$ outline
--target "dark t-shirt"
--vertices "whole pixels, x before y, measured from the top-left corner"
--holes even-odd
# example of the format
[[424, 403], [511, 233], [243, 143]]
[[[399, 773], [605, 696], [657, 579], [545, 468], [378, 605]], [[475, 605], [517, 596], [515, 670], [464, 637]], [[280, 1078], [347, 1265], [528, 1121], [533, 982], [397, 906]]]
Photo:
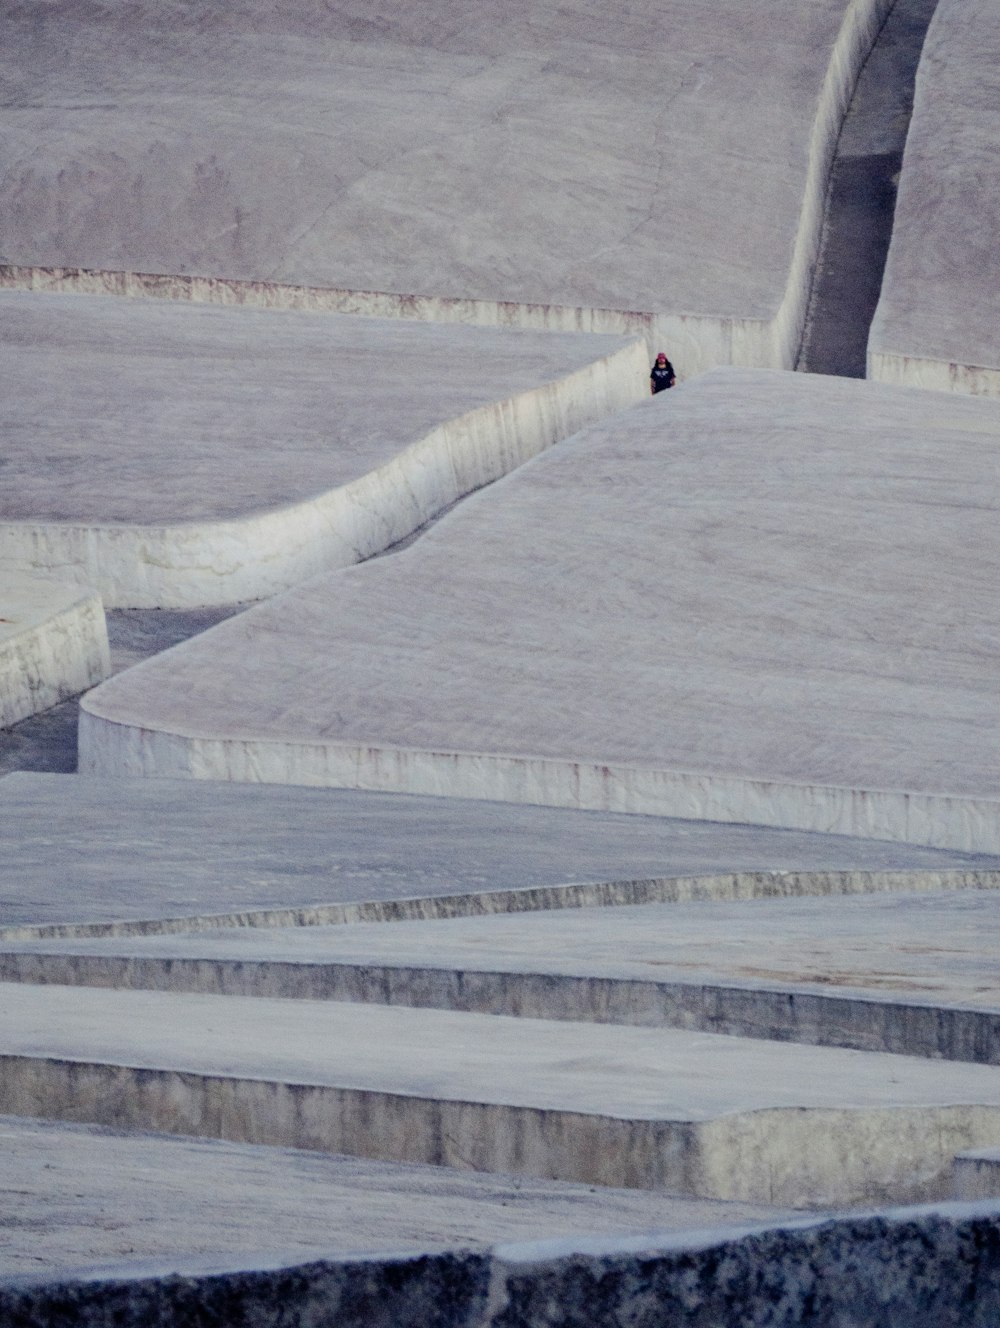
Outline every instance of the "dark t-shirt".
[[652, 390], [654, 394], [673, 386], [675, 379], [673, 367], [669, 360], [664, 364], [654, 363], [651, 373]]

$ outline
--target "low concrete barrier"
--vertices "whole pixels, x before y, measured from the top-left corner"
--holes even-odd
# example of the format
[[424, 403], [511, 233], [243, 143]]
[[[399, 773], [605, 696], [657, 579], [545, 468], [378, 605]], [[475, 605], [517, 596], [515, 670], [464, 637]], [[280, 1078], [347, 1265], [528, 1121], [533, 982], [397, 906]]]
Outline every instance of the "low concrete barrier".
[[54, 705], [66, 698], [86, 690], [108, 677], [111, 671], [107, 632], [101, 596], [94, 590], [6, 571], [0, 589], [0, 730]]
[[72, 1271], [59, 1278], [19, 1278], [0, 1281], [0, 1317], [19, 1328], [51, 1328], [71, 1322], [79, 1328], [179, 1328], [223, 1322], [233, 1328], [300, 1328], [334, 1322], [341, 1328], [423, 1328], [431, 1322], [444, 1328], [669, 1328], [938, 1328], [988, 1328], [1000, 1317], [1000, 1214], [993, 1206], [944, 1205], [763, 1229], [612, 1240], [546, 1242], [496, 1246], [492, 1250], [386, 1254], [290, 1265], [279, 1258], [263, 1258], [252, 1269], [212, 1266], [203, 1262]]

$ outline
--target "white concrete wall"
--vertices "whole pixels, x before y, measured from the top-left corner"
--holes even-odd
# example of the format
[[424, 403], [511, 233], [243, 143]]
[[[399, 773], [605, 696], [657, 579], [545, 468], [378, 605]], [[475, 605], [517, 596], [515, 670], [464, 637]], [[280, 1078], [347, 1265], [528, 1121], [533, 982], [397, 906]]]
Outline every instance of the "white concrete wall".
[[631, 405], [647, 394], [649, 365], [643, 343], [637, 340], [565, 377], [451, 419], [399, 453], [391, 462], [347, 485], [285, 509], [243, 519], [158, 526], [12, 522], [0, 523], [0, 568], [20, 568], [44, 574], [56, 571], [99, 589], [108, 607], [189, 607], [264, 599], [317, 573], [360, 562], [410, 534], [458, 498], [502, 476], [553, 443]]
[[460, 753], [413, 751], [384, 747], [206, 738], [124, 725], [91, 712], [86, 697], [81, 705], [79, 735], [80, 771], [97, 776], [127, 775], [241, 780], [428, 794], [790, 828], [890, 840], [983, 853], [1000, 853], [1000, 803], [996, 800], [777, 782], [631, 766]]
[[110, 675], [110, 658], [104, 611], [100, 596], [94, 591], [7, 571], [0, 573], [0, 728], [4, 728], [97, 684]]
[[882, 381], [938, 390], [1000, 397], [1000, 318], [997, 306], [998, 267], [997, 234], [1000, 215], [1000, 12], [993, 0], [940, 0], [927, 36], [917, 74], [914, 109], [904, 156], [892, 236], [881, 294], [868, 341], [868, 376]]

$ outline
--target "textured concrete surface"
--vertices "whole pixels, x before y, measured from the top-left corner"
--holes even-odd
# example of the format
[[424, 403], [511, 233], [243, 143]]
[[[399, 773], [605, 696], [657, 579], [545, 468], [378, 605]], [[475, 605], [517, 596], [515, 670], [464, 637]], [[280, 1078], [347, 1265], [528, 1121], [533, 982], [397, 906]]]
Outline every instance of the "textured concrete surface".
[[[541, 11], [527, 0], [506, 5], [504, 19], [454, 3], [410, 4], [372, 18], [352, 0], [215, 7], [204, 1], [178, 10], [134, 1], [94, 7], [62, 0], [44, 12], [16, 12], [8, 24], [3, 71], [11, 89], [0, 187], [4, 261], [21, 267], [108, 269], [394, 293], [396, 311], [411, 312], [415, 295], [431, 317], [489, 318], [565, 328], [620, 329], [618, 311], [652, 315], [652, 338], [667, 341], [684, 374], [718, 363], [790, 364], [797, 347], [832, 150], [858, 69], [890, 0], [775, 0], [751, 10], [739, 0], [634, 4], [626, 16], [579, 1]], [[351, 307], [385, 311], [386, 300], [351, 296]]]
[[55, 569], [98, 586], [108, 606], [181, 607], [264, 598], [322, 570], [354, 563], [397, 542], [464, 494], [495, 479], [546, 446], [647, 395], [648, 362], [642, 344], [611, 338], [436, 327], [370, 319], [9, 292], [0, 294], [0, 350], [5, 386], [5, 481], [0, 501], [0, 569]]
[[81, 705], [81, 770], [93, 774], [138, 774], [343, 785], [782, 825], [996, 852], [1000, 847], [1000, 735], [993, 648], [1000, 626], [995, 588], [1000, 569], [995, 478], [1000, 408], [992, 402], [802, 375], [720, 369], [558, 446], [457, 509], [397, 558], [320, 578], [102, 686]]
[[[1000, 867], [1000, 859], [880, 842], [762, 828], [403, 795], [180, 780], [110, 780], [42, 774], [13, 774], [0, 781], [0, 927], [113, 925], [154, 927], [169, 920], [224, 915], [281, 923], [283, 910], [335, 914], [339, 905], [350, 918], [352, 906], [410, 901], [426, 909], [435, 897], [463, 896], [470, 911], [483, 893], [507, 893], [499, 908], [517, 907], [509, 892], [549, 891], [553, 899], [574, 883], [731, 876], [708, 888], [721, 894], [885, 888], [906, 889], [908, 872], [919, 872], [930, 887], [946, 872], [970, 873], [986, 882]], [[881, 886], [866, 874], [889, 874]], [[772, 881], [775, 871], [793, 874]]]
[[101, 597], [94, 589], [30, 575], [10, 568], [0, 576], [0, 731], [20, 720], [50, 708], [67, 697], [86, 690], [109, 676], [111, 670], [107, 632]]
[[9, 1117], [0, 1119], [0, 1187], [6, 1198], [5, 1244], [0, 1255], [0, 1277], [154, 1259], [176, 1261], [228, 1257], [233, 1262], [270, 1251], [301, 1259], [336, 1253], [479, 1246], [507, 1240], [686, 1229], [787, 1219], [791, 1213], [773, 1207], [676, 1198], [644, 1191], [601, 1188], [525, 1178], [395, 1164], [309, 1152], [83, 1127]]
[[799, 1207], [929, 1199], [950, 1194], [952, 1159], [962, 1149], [992, 1144], [1000, 1127], [1000, 1068], [954, 1062], [946, 1076], [929, 1060], [671, 1030], [599, 1025], [354, 1004], [4, 984], [0, 993], [0, 1110], [9, 1115], [39, 1116], [494, 1171]]
[[918, 73], [915, 106], [903, 164], [894, 228], [880, 301], [869, 342], [869, 372], [873, 378], [923, 387], [1000, 396], [1000, 327], [996, 299], [998, 272], [997, 233], [1000, 226], [1000, 165], [996, 148], [1000, 127], [1000, 15], [991, 0], [939, 0]]
[[986, 1148], [975, 1150], [968, 1150], [957, 1155], [954, 1166], [953, 1181], [953, 1197], [959, 1200], [996, 1199], [1000, 1196], [1000, 1148]]
[[553, 1241], [499, 1245], [491, 1249], [331, 1258], [305, 1264], [262, 1258], [251, 1272], [227, 1260], [184, 1261], [180, 1276], [164, 1261], [81, 1271], [61, 1278], [14, 1278], [0, 1281], [0, 1312], [20, 1324], [43, 1325], [71, 1317], [74, 1324], [142, 1328], [150, 1322], [184, 1328], [194, 1322], [223, 1322], [236, 1328], [276, 1328], [330, 1321], [351, 1328], [393, 1324], [394, 1328], [422, 1328], [430, 1322], [456, 1328], [592, 1328], [596, 1313], [607, 1328], [631, 1328], [668, 1322], [678, 1328], [711, 1328], [738, 1322], [742, 1328], [817, 1328], [848, 1323], [856, 1328], [987, 1328], [998, 1314], [998, 1221], [994, 1207], [952, 1204], [758, 1229]]
[[1000, 1010], [995, 933], [999, 901], [991, 890], [953, 893], [704, 901], [370, 925], [260, 928], [138, 937], [6, 940], [0, 948], [0, 980], [321, 1000], [344, 1000], [546, 1018], [672, 1027], [939, 1058], [1000, 1064]]

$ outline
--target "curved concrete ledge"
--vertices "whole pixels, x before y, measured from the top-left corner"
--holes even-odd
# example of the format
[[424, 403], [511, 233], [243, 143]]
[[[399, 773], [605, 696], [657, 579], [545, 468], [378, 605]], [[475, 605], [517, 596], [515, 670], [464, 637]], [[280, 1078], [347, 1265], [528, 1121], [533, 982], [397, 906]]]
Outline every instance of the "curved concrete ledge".
[[109, 676], [111, 670], [108, 640], [102, 600], [97, 592], [80, 587], [6, 571], [0, 589], [0, 729], [6, 728], [24, 718], [47, 709], [70, 696], [81, 693]]
[[97, 698], [85, 698], [81, 705], [79, 734], [80, 772], [89, 774], [261, 781], [479, 799], [777, 827], [898, 841], [978, 853], [1000, 853], [1000, 800], [765, 781], [610, 764], [500, 757], [487, 754], [404, 750], [387, 747], [202, 738], [119, 724], [94, 714]]
[[[407, 234], [408, 273], [387, 259], [396, 246], [385, 240], [379, 258], [360, 253], [352, 264], [343, 235], [320, 253], [315, 236], [298, 256], [295, 237], [274, 252], [275, 234], [253, 235], [271, 200], [243, 197], [223, 167], [213, 167], [220, 198], [209, 205], [235, 204], [241, 246], [235, 259], [226, 246], [201, 256], [211, 278], [192, 273], [184, 239], [157, 231], [158, 219], [135, 222], [154, 229], [142, 239], [128, 234], [119, 243], [145, 253], [170, 251], [172, 276], [111, 267], [107, 237], [90, 235], [76, 212], [96, 206], [90, 195], [66, 203], [68, 240], [57, 223], [45, 241], [11, 236], [8, 251], [22, 256], [0, 269], [0, 287], [101, 291], [535, 328], [645, 333], [650, 347], [668, 345], [683, 378], [722, 364], [791, 368], [800, 342], [832, 154], [854, 83], [892, 0], [830, 0], [813, 15], [795, 8], [771, 16], [780, 39], [763, 39], [743, 14], [717, 17], [718, 33], [704, 15], [690, 30], [678, 17], [656, 77], [628, 87], [641, 104], [648, 87], [654, 143], [637, 149], [636, 169], [621, 181], [612, 170], [609, 186], [596, 184], [609, 169], [588, 170], [585, 186], [572, 175], [579, 146], [572, 137], [527, 185], [514, 173], [503, 198], [530, 192], [537, 204], [530, 220], [505, 219], [507, 200], [489, 224], [545, 234], [524, 262], [533, 271], [496, 274], [495, 242], [483, 248], [479, 216], [460, 255], [438, 250], [437, 220], [429, 223], [424, 253], [420, 232]], [[742, 56], [720, 55], [720, 45], [746, 40], [769, 52], [788, 42], [793, 53], [776, 63], [773, 81], [788, 110], [780, 128], [756, 108]], [[548, 137], [563, 141], [565, 89], [546, 93], [548, 68], [535, 72], [540, 109], [525, 118], [517, 101], [492, 117], [526, 135], [513, 155], [528, 163], [555, 150], [535, 140], [532, 116], [554, 114]], [[771, 189], [756, 188], [732, 213], [739, 231], [719, 230], [725, 204], [703, 203], [695, 184], [713, 150], [720, 154], [716, 174], [724, 177], [734, 161], [746, 160], [732, 182], [737, 195], [746, 180], [771, 179]], [[572, 47], [582, 31], [598, 53], [609, 36], [593, 13], [575, 14], [572, 31], [548, 34], [564, 63], [552, 62], [569, 86], [579, 75]], [[360, 208], [365, 222], [352, 232], [380, 234], [390, 212], [339, 188], [333, 205], [324, 195], [322, 225], [336, 233], [341, 209]], [[415, 209], [464, 211], [448, 149], [435, 148], [436, 196]], [[565, 247], [549, 234], [566, 226], [565, 197], [548, 198], [549, 172], [571, 197], [585, 187], [587, 224], [575, 226], [567, 268]], [[46, 166], [25, 178], [11, 225], [16, 230], [30, 213]], [[618, 112], [613, 95], [597, 116], [599, 144]], [[353, 268], [381, 279], [373, 289], [343, 284]], [[634, 122], [615, 127], [618, 149], [634, 135]], [[702, 132], [688, 140], [687, 121], [714, 125], [707, 139]], [[464, 165], [460, 177], [499, 166], [494, 154], [488, 164]], [[521, 298], [497, 300], [489, 294], [505, 288], [520, 289]], [[59, 173], [59, 189], [73, 188], [74, 168]], [[460, 103], [467, 115], [481, 114], [476, 98]], [[60, 255], [56, 263], [30, 260], [46, 250]], [[600, 78], [584, 94], [609, 96]], [[114, 169], [130, 174], [127, 148]], [[721, 108], [707, 117], [703, 104], [714, 97]], [[499, 165], [508, 171], [509, 144], [503, 143]], [[47, 192], [34, 204], [44, 213], [52, 204]], [[615, 84], [618, 53], [610, 57], [609, 78]], [[504, 69], [493, 96], [503, 88], [513, 71]], [[422, 189], [404, 175], [399, 190]], [[755, 135], [745, 132], [756, 114], [761, 120]], [[166, 154], [164, 171], [182, 169]], [[717, 246], [699, 238], [719, 231]], [[787, 151], [772, 149], [788, 133]], [[512, 67], [532, 56], [511, 54]], [[348, 157], [366, 155], [352, 142]], [[484, 40], [472, 24], [467, 39]], [[662, 138], [672, 137], [669, 159]], [[86, 161], [87, 146], [73, 146]], [[329, 15], [330, 35], [340, 31]]]
[[743, 1328], [818, 1328], [847, 1321], [855, 1328], [942, 1328], [945, 1324], [986, 1325], [1000, 1317], [1000, 1218], [993, 1204], [955, 1204], [704, 1233], [699, 1231], [498, 1244], [490, 1249], [338, 1256], [307, 1262], [269, 1254], [237, 1262], [234, 1258], [122, 1265], [0, 1280], [0, 1311], [13, 1322], [48, 1328], [70, 1315], [79, 1328], [104, 1328], [112, 1319], [119, 1328], [185, 1328], [193, 1322], [252, 1323], [260, 1328], [335, 1322], [343, 1328], [366, 1328], [387, 1321], [400, 1328], [539, 1328], [583, 1328], [599, 1319], [602, 1328], [629, 1328], [655, 1322], [678, 1328], [710, 1328], [737, 1323]]
[[[315, 574], [363, 560], [410, 534], [462, 496], [500, 477], [553, 443], [632, 404], [647, 393], [648, 361], [641, 341], [529, 338], [516, 345], [506, 333], [456, 333], [380, 324], [360, 328], [354, 320], [307, 320], [296, 328], [284, 315], [251, 314], [252, 324], [229, 314], [122, 306], [114, 319], [104, 305], [63, 300], [25, 319], [46, 341], [56, 377], [64, 356], [65, 378], [109, 376], [105, 397], [95, 404], [81, 381], [79, 418], [68, 432], [60, 425], [67, 408], [65, 387], [24, 387], [28, 451], [0, 506], [0, 540], [0, 567], [54, 573], [97, 586], [110, 607], [189, 607], [264, 599]], [[275, 345], [286, 358], [301, 343], [305, 405], [284, 399], [258, 421], [252, 358], [266, 353], [270, 317]], [[190, 402], [165, 401], [163, 425], [138, 410], [126, 387], [146, 375], [149, 360], [183, 390], [189, 379]], [[89, 429], [102, 444], [98, 475], [121, 457], [124, 476], [117, 491], [108, 493], [80, 466], [80, 433]], [[33, 461], [47, 393], [53, 397], [53, 451], [62, 456], [65, 472]], [[534, 377], [541, 383], [447, 418], [449, 408]], [[184, 352], [184, 322], [211, 350], [215, 379], [198, 363], [197, 346]], [[411, 381], [413, 408], [406, 407], [408, 349], [421, 382]], [[142, 349], [134, 373], [122, 337]], [[297, 491], [308, 497], [275, 505], [275, 496]], [[249, 467], [254, 477], [247, 485], [233, 473]], [[367, 395], [370, 420], [356, 419]], [[189, 466], [198, 480], [175, 478]], [[348, 480], [321, 491], [334, 475]]]
[[[786, 827], [988, 853], [1000, 851], [1000, 795], [991, 642], [998, 622], [993, 572], [1000, 559], [991, 488], [1000, 424], [996, 403], [948, 396], [930, 412], [923, 394], [846, 380], [730, 369], [717, 371], [552, 449], [455, 512], [399, 558], [316, 580], [100, 687], [81, 703], [80, 769], [88, 774], [184, 777], [359, 788]], [[232, 659], [253, 658], [242, 690], [234, 690]]]
[[997, 268], [996, 235], [1000, 214], [1000, 177], [996, 146], [1000, 133], [1000, 15], [991, 0], [940, 0], [929, 30], [917, 74], [914, 111], [904, 155], [893, 232], [880, 300], [868, 342], [868, 375], [881, 381], [1000, 398], [1000, 339], [996, 306]]

